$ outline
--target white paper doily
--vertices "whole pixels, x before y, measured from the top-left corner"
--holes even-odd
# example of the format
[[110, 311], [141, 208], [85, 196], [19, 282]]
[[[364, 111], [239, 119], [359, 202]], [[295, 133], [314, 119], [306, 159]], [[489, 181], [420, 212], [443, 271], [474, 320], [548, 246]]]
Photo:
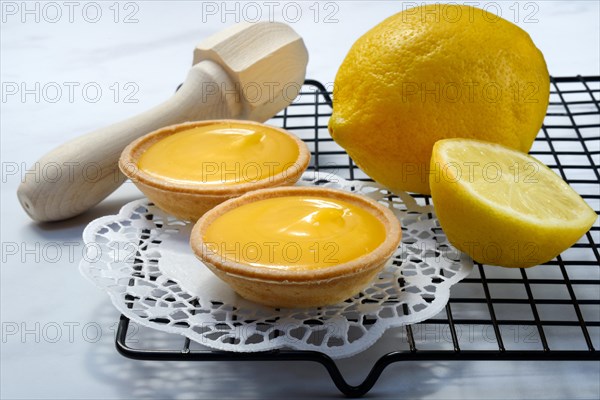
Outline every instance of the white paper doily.
[[364, 291], [340, 304], [312, 309], [273, 309], [244, 300], [209, 271], [193, 254], [189, 246], [189, 236], [192, 224], [181, 221], [163, 212], [145, 199], [134, 201], [124, 206], [119, 214], [100, 218], [90, 223], [82, 233], [87, 252], [80, 265], [81, 273], [99, 287], [107, 291], [118, 310], [136, 323], [163, 331], [180, 334], [209, 347], [221, 350], [244, 352], [262, 351], [285, 347], [295, 349], [320, 351], [334, 358], [348, 357], [369, 348], [388, 328], [413, 324], [433, 317], [447, 304], [451, 287], [469, 274], [473, 266], [472, 261], [448, 243], [433, 213], [433, 206], [421, 206], [407, 193], [392, 198], [387, 190], [371, 182], [348, 181], [331, 174], [308, 172], [297, 185], [318, 185], [356, 192], [377, 200], [393, 210], [402, 223], [402, 243], [386, 267]]

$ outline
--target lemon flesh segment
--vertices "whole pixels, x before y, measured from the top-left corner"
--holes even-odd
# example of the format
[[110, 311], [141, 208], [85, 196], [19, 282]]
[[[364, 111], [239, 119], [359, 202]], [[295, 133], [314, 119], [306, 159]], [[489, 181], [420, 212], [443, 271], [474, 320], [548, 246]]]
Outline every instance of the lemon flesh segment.
[[487, 264], [511, 267], [529, 267], [547, 262], [575, 243], [596, 221], [597, 215], [579, 195], [555, 173], [539, 161], [523, 153], [499, 145], [481, 141], [461, 139], [445, 139], [437, 142], [434, 147], [431, 162], [430, 187], [437, 216], [450, 242], [460, 250], [467, 253], [476, 261]]

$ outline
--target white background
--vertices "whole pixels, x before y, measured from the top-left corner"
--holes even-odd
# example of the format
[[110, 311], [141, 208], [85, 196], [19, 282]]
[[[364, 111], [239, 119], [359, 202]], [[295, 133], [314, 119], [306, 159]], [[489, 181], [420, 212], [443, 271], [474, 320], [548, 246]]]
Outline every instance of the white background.
[[[338, 395], [322, 367], [305, 363], [154, 363], [129, 360], [117, 355], [113, 345], [113, 329], [118, 316], [107, 296], [82, 279], [76, 269], [81, 255], [80, 235], [86, 223], [99, 216], [116, 212], [123, 203], [141, 196], [129, 183], [91, 212], [64, 223], [35, 225], [19, 207], [15, 193], [22, 169], [68, 139], [150, 108], [168, 98], [185, 76], [191, 62], [193, 47], [203, 38], [245, 17], [254, 20], [258, 6], [264, 20], [270, 17], [268, 5], [259, 1], [252, 4], [212, 2], [133, 2], [116, 6], [111, 2], [98, 2], [103, 15], [94, 23], [96, 6], [77, 1], [70, 17], [69, 7], [61, 1], [50, 7], [38, 2], [3, 2], [1, 30], [1, 78], [3, 86], [0, 129], [2, 166], [1, 213], [2, 237], [1, 300], [2, 337], [0, 386], [2, 398], [107, 398], [280, 397], [287, 393], [318, 396]], [[379, 397], [426, 398], [598, 398], [600, 391], [600, 367], [598, 363], [483, 362], [461, 363], [434, 362], [397, 364], [387, 370], [374, 391]], [[555, 1], [519, 2], [478, 2], [524, 28], [544, 54], [552, 76], [600, 74], [600, 14], [598, 1], [561, 2]], [[275, 1], [273, 18], [289, 22], [304, 38], [310, 54], [307, 77], [330, 83], [351, 44], [372, 26], [415, 2], [364, 2], [338, 1], [329, 5], [301, 2], [302, 12], [297, 16], [295, 8]], [[393, 334], [388, 335], [371, 351], [341, 363], [356, 383], [380, 352], [393, 348]], [[15, 84], [33, 88], [36, 83], [62, 86], [62, 97], [54, 103], [55, 92], [42, 93], [38, 102], [33, 95], [8, 95], [3, 88]], [[102, 94], [97, 102], [90, 101], [95, 93], [82, 94], [81, 87], [91, 82], [100, 86]], [[78, 82], [71, 101], [65, 82]], [[132, 88], [137, 88], [132, 104], [123, 100]], [[17, 245], [17, 254], [6, 251], [8, 243]], [[115, 82], [119, 88], [119, 99], [114, 94]], [[24, 13], [23, 7], [34, 10], [32, 14]], [[133, 23], [123, 22], [129, 13]], [[16, 175], [7, 172], [17, 167]], [[225, 7], [234, 12], [225, 15]], [[75, 249], [72, 257], [68, 245]]]

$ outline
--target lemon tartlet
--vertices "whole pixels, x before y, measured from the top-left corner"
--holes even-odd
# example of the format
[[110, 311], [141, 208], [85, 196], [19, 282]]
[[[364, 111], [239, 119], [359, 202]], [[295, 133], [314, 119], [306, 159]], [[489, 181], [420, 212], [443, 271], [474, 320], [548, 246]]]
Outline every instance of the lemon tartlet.
[[253, 190], [294, 184], [309, 165], [310, 154], [306, 145], [298, 138], [282, 129], [250, 121], [220, 120], [191, 122], [165, 127], [137, 139], [124, 149], [119, 161], [119, 167], [154, 204], [163, 210], [181, 219], [195, 221], [208, 210], [222, 202]]
[[283, 187], [255, 191], [225, 202], [204, 214], [193, 228], [190, 241], [194, 253], [209, 269], [246, 299], [270, 306], [288, 308], [321, 306], [340, 302], [357, 293], [366, 286], [384, 266], [398, 246], [401, 238], [400, 222], [389, 209], [368, 198], [348, 192], [323, 188]]

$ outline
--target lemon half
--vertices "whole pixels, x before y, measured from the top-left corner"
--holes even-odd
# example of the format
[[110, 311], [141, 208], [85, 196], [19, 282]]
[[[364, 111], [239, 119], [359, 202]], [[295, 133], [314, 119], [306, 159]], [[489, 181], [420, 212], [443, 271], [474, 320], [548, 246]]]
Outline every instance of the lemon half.
[[533, 157], [497, 144], [467, 139], [444, 139], [434, 145], [431, 161], [430, 187], [436, 213], [442, 227], [449, 241], [457, 248], [481, 263], [511, 267], [529, 267], [544, 263], [552, 259], [568, 248], [590, 229], [597, 217], [596, 213], [572, 188], [550, 169]]

